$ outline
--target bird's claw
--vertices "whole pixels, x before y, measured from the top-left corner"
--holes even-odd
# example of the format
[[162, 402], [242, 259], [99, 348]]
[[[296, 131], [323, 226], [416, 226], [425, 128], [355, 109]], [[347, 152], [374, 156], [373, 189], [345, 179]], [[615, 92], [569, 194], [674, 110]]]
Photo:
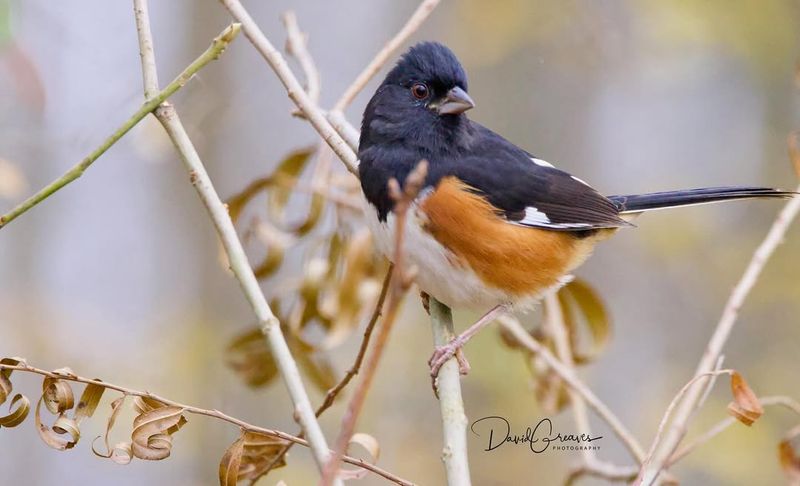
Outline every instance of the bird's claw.
[[461, 375], [469, 374], [470, 366], [462, 350], [463, 343], [455, 339], [446, 345], [436, 347], [434, 352], [428, 362], [431, 377], [435, 380], [442, 366], [451, 358], [455, 356], [459, 365], [459, 371]]

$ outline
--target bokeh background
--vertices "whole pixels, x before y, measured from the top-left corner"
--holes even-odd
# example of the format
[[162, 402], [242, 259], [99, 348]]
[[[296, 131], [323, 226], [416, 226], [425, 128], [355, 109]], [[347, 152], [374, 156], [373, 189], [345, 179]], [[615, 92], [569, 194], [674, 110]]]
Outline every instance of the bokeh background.
[[[792, 0], [690, 1], [497, 1], [444, 1], [412, 40], [438, 40], [450, 45], [463, 61], [477, 107], [470, 116], [545, 159], [614, 194], [722, 184], [796, 186], [786, 154], [786, 136], [800, 125], [794, 76], [800, 38], [800, 6]], [[235, 281], [219, 263], [216, 235], [172, 148], [156, 121], [148, 119], [113, 147], [84, 176], [0, 232], [0, 356], [23, 356], [41, 368], [72, 367], [76, 372], [226, 412], [264, 426], [295, 431], [289, 400], [279, 380], [266, 388], [251, 390], [223, 363], [227, 341], [253, 324], [251, 312]], [[731, 289], [781, 203], [747, 202], [651, 214], [601, 247], [578, 274], [600, 291], [613, 318], [614, 336], [601, 357], [581, 372], [584, 378], [646, 445], [651, 441], [667, 403], [691, 375]], [[136, 109], [141, 101], [141, 73], [130, 2], [0, 0], [0, 211], [4, 211], [81, 159]], [[173, 99], [222, 196], [229, 197], [272, 169], [287, 152], [318, 141], [308, 123], [289, 116], [291, 105], [275, 76], [242, 37]], [[39, 441], [31, 417], [20, 427], [0, 431], [0, 484], [215, 484], [218, 459], [237, 433], [232, 426], [195, 417], [178, 435], [171, 459], [120, 466], [92, 456], [89, 440], [102, 432], [109, 409], [107, 396], [75, 450], [58, 454]], [[426, 363], [432, 346], [427, 318], [412, 293], [398, 322], [358, 429], [378, 437], [383, 447], [380, 465], [421, 484], [442, 484], [439, 409], [430, 389]], [[726, 365], [741, 370], [758, 394], [786, 394], [800, 399], [800, 229], [792, 228], [745, 305], [726, 351]], [[276, 0], [246, 4], [267, 34], [280, 47], [286, 37], [278, 15], [295, 9], [322, 76], [322, 106], [329, 106], [415, 8], [417, 2], [334, 0], [325, 2]], [[797, 417], [771, 409], [754, 427], [735, 426], [673, 468], [685, 484], [775, 484], [783, 481], [775, 446]], [[489, 329], [466, 348], [474, 370], [463, 382], [467, 413], [471, 419], [503, 414], [518, 430], [543, 418], [521, 355], [504, 348], [495, 329]], [[151, 14], [162, 85], [189, 63], [230, 20], [218, 2], [151, 1]], [[482, 452], [483, 440], [470, 436], [470, 458], [475, 484], [558, 484], [578, 453], [533, 454], [521, 447]], [[294, 448], [287, 467], [269, 474], [260, 484], [314, 484], [316, 474], [308, 451]], [[724, 416], [729, 395], [722, 380], [691, 428], [697, 434]], [[627, 465], [630, 460], [606, 427], [593, 418], [603, 458]], [[349, 366], [361, 335], [356, 332], [330, 355], [340, 373]], [[14, 386], [35, 399], [41, 380], [15, 373]], [[347, 111], [356, 124], [377, 78]], [[321, 420], [331, 436], [339, 429], [340, 404]], [[561, 431], [574, 430], [569, 411], [553, 417]], [[289, 260], [288, 274], [304, 272], [302, 255]], [[262, 284], [268, 296], [281, 292], [280, 278]], [[459, 328], [477, 316], [456, 311]], [[383, 484], [369, 475], [360, 484]], [[124, 438], [127, 425], [119, 425], [115, 435]], [[311, 387], [315, 404], [323, 395]]]

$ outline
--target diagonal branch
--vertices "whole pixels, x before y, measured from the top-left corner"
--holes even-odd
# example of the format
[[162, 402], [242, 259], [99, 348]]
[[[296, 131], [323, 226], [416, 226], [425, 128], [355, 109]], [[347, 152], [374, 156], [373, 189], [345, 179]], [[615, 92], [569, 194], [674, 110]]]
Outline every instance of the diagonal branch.
[[[173, 107], [167, 103], [162, 103], [154, 113], [174, 144], [190, 174], [190, 179], [207, 209], [222, 242], [232, 270], [251, 306], [267, 339], [276, 363], [295, 406], [295, 415], [307, 437], [315, 459], [321, 471], [331, 455], [326, 441], [315, 415], [306, 391], [303, 385], [297, 365], [293, 358], [280, 328], [280, 324], [270, 308], [262, 292], [244, 251], [226, 207], [219, 197], [195, 148]], [[157, 78], [146, 0], [134, 0], [141, 53], [145, 96], [157, 90]]]
[[102, 155], [140, 121], [181, 88], [201, 69], [210, 62], [218, 58], [232, 40], [236, 37], [240, 28], [238, 24], [232, 24], [223, 31], [213, 41], [211, 46], [193, 62], [165, 88], [150, 98], [126, 121], [96, 149], [57, 179], [0, 217], [0, 229], [19, 216], [49, 197], [63, 187], [78, 178]]

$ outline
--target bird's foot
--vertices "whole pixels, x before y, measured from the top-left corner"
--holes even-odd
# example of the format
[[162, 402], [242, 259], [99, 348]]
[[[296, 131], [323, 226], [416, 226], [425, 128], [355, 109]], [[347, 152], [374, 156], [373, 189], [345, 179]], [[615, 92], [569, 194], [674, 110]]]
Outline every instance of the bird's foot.
[[460, 375], [464, 375], [468, 374], [470, 370], [470, 366], [463, 352], [465, 341], [458, 336], [445, 345], [436, 347], [434, 352], [428, 362], [430, 369], [430, 375], [435, 380], [442, 366], [450, 359], [455, 356], [458, 362]]

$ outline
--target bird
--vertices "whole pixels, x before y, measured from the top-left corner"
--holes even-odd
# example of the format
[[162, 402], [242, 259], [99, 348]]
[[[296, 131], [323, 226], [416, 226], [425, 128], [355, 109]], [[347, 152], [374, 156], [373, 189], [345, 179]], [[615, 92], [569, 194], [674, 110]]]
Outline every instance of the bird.
[[569, 281], [572, 272], [590, 256], [596, 244], [623, 228], [634, 226], [631, 221], [646, 211], [752, 198], [788, 198], [796, 193], [765, 187], [743, 186], [698, 188], [641, 194], [604, 196], [585, 181], [545, 161], [467, 117], [466, 112], [476, 105], [469, 95], [466, 73], [453, 51], [439, 42], [421, 42], [411, 47], [390, 70], [369, 101], [363, 113], [358, 151], [358, 171], [366, 205], [365, 216], [378, 250], [391, 260], [395, 254], [395, 202], [388, 187], [393, 178], [401, 184], [422, 160], [427, 161], [427, 175], [407, 215], [404, 231], [403, 258], [416, 268], [415, 280], [421, 292], [453, 308], [489, 310], [476, 322], [446, 345], [437, 347], [428, 363], [434, 381], [443, 363], [456, 356], [461, 374], [469, 372], [469, 364], [461, 349], [472, 336], [503, 313], [528, 308]]

